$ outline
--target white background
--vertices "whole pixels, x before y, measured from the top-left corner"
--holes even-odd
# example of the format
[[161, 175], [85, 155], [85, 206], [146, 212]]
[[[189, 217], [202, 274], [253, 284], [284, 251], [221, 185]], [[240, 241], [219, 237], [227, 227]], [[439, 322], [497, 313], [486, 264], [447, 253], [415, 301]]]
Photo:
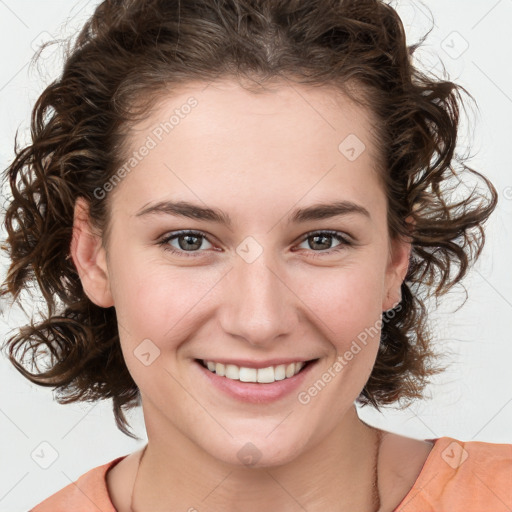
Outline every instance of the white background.
[[[401, 412], [390, 407], [379, 414], [368, 407], [360, 410], [360, 417], [373, 425], [411, 437], [426, 439], [448, 436], [467, 441], [512, 443], [512, 381], [511, 377], [512, 343], [510, 332], [512, 312], [512, 281], [509, 263], [512, 259], [512, 169], [510, 151], [512, 132], [512, 41], [510, 30], [512, 19], [512, 1], [425, 0], [424, 4], [411, 7], [411, 1], [392, 2], [402, 16], [411, 44], [430, 27], [427, 6], [431, 11], [436, 25], [419, 53], [423, 68], [441, 70], [440, 58], [444, 64], [450, 79], [467, 88], [477, 101], [479, 110], [471, 109], [462, 122], [460, 147], [470, 144], [473, 157], [469, 165], [489, 176], [500, 194], [498, 208], [486, 228], [488, 240], [484, 253], [465, 283], [470, 297], [465, 305], [456, 311], [464, 297], [463, 291], [455, 292], [443, 299], [439, 310], [431, 315], [438, 350], [448, 356], [450, 370], [437, 377], [427, 391], [428, 398]], [[25, 380], [4, 357], [0, 357], [0, 512], [24, 511], [73, 481], [90, 469], [138, 449], [146, 440], [143, 419], [139, 409], [128, 415], [141, 441], [132, 441], [115, 428], [110, 403], [61, 405], [53, 401], [52, 389], [38, 387]], [[47, 83], [58, 75], [60, 49], [46, 49], [38, 69], [28, 65], [38, 43], [53, 37], [61, 38], [75, 33], [99, 2], [62, 0], [28, 1], [0, 0], [0, 113], [0, 169], [5, 169], [12, 159], [14, 134], [19, 126], [21, 135], [26, 134], [32, 105]], [[59, 454], [57, 460], [47, 469], [41, 468], [31, 457], [45, 441]], [[15, 310], [5, 310], [0, 325], [2, 339], [25, 319]], [[0, 267], [4, 275], [7, 263], [4, 257]], [[47, 453], [52, 451], [47, 444], [43, 446]]]

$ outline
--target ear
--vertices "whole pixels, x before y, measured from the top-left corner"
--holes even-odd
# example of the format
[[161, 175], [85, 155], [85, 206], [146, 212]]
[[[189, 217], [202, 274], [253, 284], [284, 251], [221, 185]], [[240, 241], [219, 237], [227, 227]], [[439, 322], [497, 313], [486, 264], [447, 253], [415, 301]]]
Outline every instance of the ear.
[[84, 290], [89, 299], [97, 305], [105, 308], [113, 306], [113, 302], [108, 275], [108, 270], [106, 260], [106, 252], [102, 244], [101, 236], [93, 231], [91, 224], [89, 214], [89, 206], [87, 202], [84, 198], [78, 198], [75, 204], [72, 240], [70, 250], [71, 256], [79, 275]]
[[[382, 311], [387, 311], [398, 305], [402, 299], [401, 292], [401, 286], [406, 276], [409, 265], [410, 257], [412, 246], [411, 242], [409, 238], [400, 237], [395, 239], [390, 240], [388, 262], [386, 270], [384, 293], [382, 305]], [[406, 221], [411, 224], [413, 223], [412, 217], [408, 217]]]

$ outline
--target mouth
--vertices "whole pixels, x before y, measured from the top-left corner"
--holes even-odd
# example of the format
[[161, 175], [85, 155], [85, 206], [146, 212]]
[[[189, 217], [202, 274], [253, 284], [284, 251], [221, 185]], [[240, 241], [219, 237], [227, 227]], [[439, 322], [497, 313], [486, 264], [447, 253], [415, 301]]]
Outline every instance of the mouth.
[[233, 364], [225, 364], [217, 362], [200, 359], [195, 359], [195, 361], [208, 371], [217, 376], [231, 380], [256, 384], [269, 384], [294, 378], [297, 375], [305, 371], [313, 364], [319, 360], [318, 358], [312, 360], [291, 362], [286, 364], [270, 365], [263, 368], [258, 368], [246, 366], [240, 366]]
[[[263, 364], [254, 362], [251, 367], [240, 367], [230, 364], [216, 363], [199, 359], [194, 359], [194, 366], [198, 369], [200, 382], [206, 385], [205, 389], [207, 393], [218, 391], [225, 397], [231, 400], [259, 406], [276, 402], [286, 399], [290, 399], [290, 395], [306, 386], [306, 380], [319, 363], [320, 358], [303, 361], [299, 361], [285, 365], [278, 365], [274, 367], [256, 368], [254, 366]], [[294, 364], [300, 364], [297, 369]]]

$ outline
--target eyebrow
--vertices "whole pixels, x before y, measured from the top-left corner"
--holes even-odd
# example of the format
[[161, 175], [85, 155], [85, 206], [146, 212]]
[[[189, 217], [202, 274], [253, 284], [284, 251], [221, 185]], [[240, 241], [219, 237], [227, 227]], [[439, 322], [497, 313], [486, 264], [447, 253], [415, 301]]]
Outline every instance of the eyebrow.
[[[151, 206], [147, 206], [136, 213], [135, 217], [142, 217], [157, 214], [163, 214], [213, 222], [232, 227], [232, 220], [228, 214], [219, 209], [204, 207], [191, 203], [183, 201], [174, 202], [172, 201], [161, 201]], [[369, 211], [364, 206], [346, 200], [329, 203], [318, 203], [308, 207], [293, 210], [290, 215], [287, 223], [304, 223], [310, 221], [319, 220], [352, 214], [359, 214], [371, 219]]]

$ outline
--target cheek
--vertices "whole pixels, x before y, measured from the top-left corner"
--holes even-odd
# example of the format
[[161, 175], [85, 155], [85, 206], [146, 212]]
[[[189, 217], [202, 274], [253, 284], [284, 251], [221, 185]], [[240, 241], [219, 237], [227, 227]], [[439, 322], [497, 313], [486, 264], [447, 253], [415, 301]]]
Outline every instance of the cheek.
[[118, 322], [126, 327], [123, 341], [135, 345], [148, 338], [162, 349], [174, 349], [191, 335], [191, 328], [201, 320], [198, 316], [203, 311], [208, 299], [208, 292], [220, 278], [217, 271], [187, 267], [173, 267], [163, 259], [151, 259], [144, 255], [132, 255], [128, 252], [123, 255], [114, 275], [114, 298]]
[[173, 278], [168, 269], [166, 273], [150, 262], [130, 261], [127, 256], [122, 266], [118, 268], [116, 275], [116, 287], [115, 306], [119, 329], [122, 352], [129, 371], [139, 388], [150, 396], [157, 396], [158, 389], [152, 389], [153, 381], [163, 378], [167, 380], [169, 376], [165, 371], [166, 362], [165, 352], [175, 352], [189, 334], [185, 331], [187, 314], [191, 309], [190, 304], [193, 292], [188, 288], [183, 288], [183, 278]]
[[379, 272], [371, 270], [373, 266], [366, 264], [358, 263], [335, 269], [317, 269], [314, 274], [302, 277], [298, 295], [312, 313], [312, 318], [316, 318], [315, 324], [323, 327], [326, 338], [342, 348], [367, 328], [375, 324], [377, 320], [381, 318], [382, 292], [382, 280]]

